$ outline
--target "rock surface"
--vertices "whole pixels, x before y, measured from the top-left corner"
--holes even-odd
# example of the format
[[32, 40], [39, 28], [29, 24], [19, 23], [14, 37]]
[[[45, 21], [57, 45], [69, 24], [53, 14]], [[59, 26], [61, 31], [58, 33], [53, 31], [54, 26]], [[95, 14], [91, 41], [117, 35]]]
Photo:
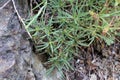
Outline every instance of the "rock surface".
[[[43, 66], [38, 56], [33, 53], [32, 50], [30, 43], [30, 42], [26, 36], [25, 28], [23, 28], [20, 22], [16, 13], [15, 12], [12, 2], [10, 2], [2, 9], [0, 9], [0, 75], [0, 80], [59, 80], [59, 79], [55, 77], [58, 75], [54, 74], [52, 75], [54, 76], [49, 76], [51, 77], [45, 75], [46, 71], [46, 70]], [[21, 16], [25, 18], [26, 16], [25, 11], [28, 11], [24, 9], [28, 9], [27, 4], [27, 0], [15, 0], [16, 6]], [[8, 0], [0, 0], [0, 8], [5, 4]], [[24, 3], [21, 2], [23, 1]], [[18, 4], [19, 3], [21, 4]]]
[[[13, 7], [11, 2], [7, 5], [2, 9], [1, 8], [0, 15], [0, 79], [3, 80], [25, 80], [26, 76], [29, 74], [27, 74], [28, 72], [28, 68], [30, 67], [31, 63], [30, 64], [31, 60], [31, 56], [32, 52], [30, 44], [28, 40], [23, 38], [22, 35], [22, 29], [18, 18], [15, 12], [14, 11]], [[5, 5], [3, 4], [7, 1], [5, 0], [1, 0], [0, 2], [0, 6]], [[30, 80], [31, 79], [26, 79], [26, 80]], [[33, 78], [32, 80], [34, 80]]]

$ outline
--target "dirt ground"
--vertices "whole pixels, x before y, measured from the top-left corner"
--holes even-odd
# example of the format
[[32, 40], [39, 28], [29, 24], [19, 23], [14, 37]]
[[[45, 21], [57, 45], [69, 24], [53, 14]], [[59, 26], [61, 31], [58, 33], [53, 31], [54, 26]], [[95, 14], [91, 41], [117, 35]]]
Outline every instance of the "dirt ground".
[[119, 47], [120, 49], [120, 43], [118, 43], [120, 42], [116, 43], [110, 46], [102, 46], [102, 42], [101, 45], [93, 45], [88, 48], [86, 48], [80, 47], [81, 52], [77, 55], [78, 54], [75, 54], [76, 56], [71, 63], [71, 64], [74, 68], [74, 70], [72, 71], [67, 71], [65, 72], [66, 76], [66, 80], [120, 80], [120, 52]]

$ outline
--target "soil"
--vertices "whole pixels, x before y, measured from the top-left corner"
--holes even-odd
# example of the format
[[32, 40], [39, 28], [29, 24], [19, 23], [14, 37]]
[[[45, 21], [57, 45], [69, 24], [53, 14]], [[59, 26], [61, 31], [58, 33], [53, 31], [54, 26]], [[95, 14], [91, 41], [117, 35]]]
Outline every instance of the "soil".
[[99, 48], [96, 46], [91, 46], [88, 48], [81, 48], [81, 52], [78, 54], [74, 54], [77, 56], [72, 60], [71, 64], [74, 68], [75, 69], [71, 71], [67, 71], [65, 72], [66, 76], [66, 80], [120, 80], [120, 52], [119, 47], [120, 49], [120, 44], [119, 42], [117, 43], [112, 44], [114, 45], [109, 46], [105, 46], [99, 50], [96, 50]]

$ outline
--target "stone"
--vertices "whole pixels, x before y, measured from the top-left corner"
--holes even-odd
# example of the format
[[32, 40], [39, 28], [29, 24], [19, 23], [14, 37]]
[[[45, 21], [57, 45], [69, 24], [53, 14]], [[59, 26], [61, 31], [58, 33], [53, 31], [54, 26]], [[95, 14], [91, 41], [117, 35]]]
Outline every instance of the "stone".
[[[27, 68], [30, 67], [30, 62], [32, 51], [30, 44], [30, 43], [26, 38], [25, 41], [22, 37], [21, 30], [23, 29], [19, 20], [16, 14], [12, 5], [12, 2], [9, 3], [9, 4], [4, 7], [4, 8], [0, 10], [0, 79], [3, 80], [24, 80], [25, 78], [25, 76], [27, 72]], [[5, 2], [7, 0], [1, 0], [0, 2], [0, 6], [2, 6]]]
[[0, 55], [0, 74], [6, 71], [12, 67], [13, 65], [14, 67], [15, 61], [15, 57], [13, 53], [8, 53]]
[[[20, 22], [19, 19], [14, 10], [12, 2], [8, 3], [3, 9], [0, 9], [0, 80], [60, 80], [56, 78], [56, 74], [54, 77], [54, 78], [51, 76], [47, 76], [46, 74], [46, 70], [43, 66], [40, 60], [40, 57], [33, 53], [31, 44], [29, 43], [32, 43], [28, 40], [29, 36], [24, 36], [25, 31], [26, 31], [25, 29]], [[26, 14], [22, 14], [26, 12], [28, 8], [27, 4], [27, 0], [14, 0], [16, 4], [18, 11], [22, 17], [26, 17]], [[0, 7], [5, 4], [4, 3], [8, 0], [0, 0]], [[25, 10], [22, 10], [23, 9]]]

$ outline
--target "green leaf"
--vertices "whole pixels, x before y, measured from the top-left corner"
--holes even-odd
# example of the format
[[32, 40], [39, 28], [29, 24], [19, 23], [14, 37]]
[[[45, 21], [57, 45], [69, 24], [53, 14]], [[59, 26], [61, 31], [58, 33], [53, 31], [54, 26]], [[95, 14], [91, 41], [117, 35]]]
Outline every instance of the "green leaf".
[[118, 6], [120, 4], [120, 0], [115, 0], [115, 6]]
[[45, 6], [42, 6], [38, 12], [32, 19], [25, 27], [27, 30], [28, 28], [38, 17], [42, 12], [45, 7], [46, 7], [47, 3], [47, 0], [44, 5]]
[[110, 45], [114, 43], [114, 38], [106, 38], [105, 41], [107, 44], [108, 45]]
[[111, 37], [107, 37], [100, 35], [98, 35], [99, 37], [105, 41], [107, 45], [110, 45], [114, 43], [115, 37], [109, 36]]

